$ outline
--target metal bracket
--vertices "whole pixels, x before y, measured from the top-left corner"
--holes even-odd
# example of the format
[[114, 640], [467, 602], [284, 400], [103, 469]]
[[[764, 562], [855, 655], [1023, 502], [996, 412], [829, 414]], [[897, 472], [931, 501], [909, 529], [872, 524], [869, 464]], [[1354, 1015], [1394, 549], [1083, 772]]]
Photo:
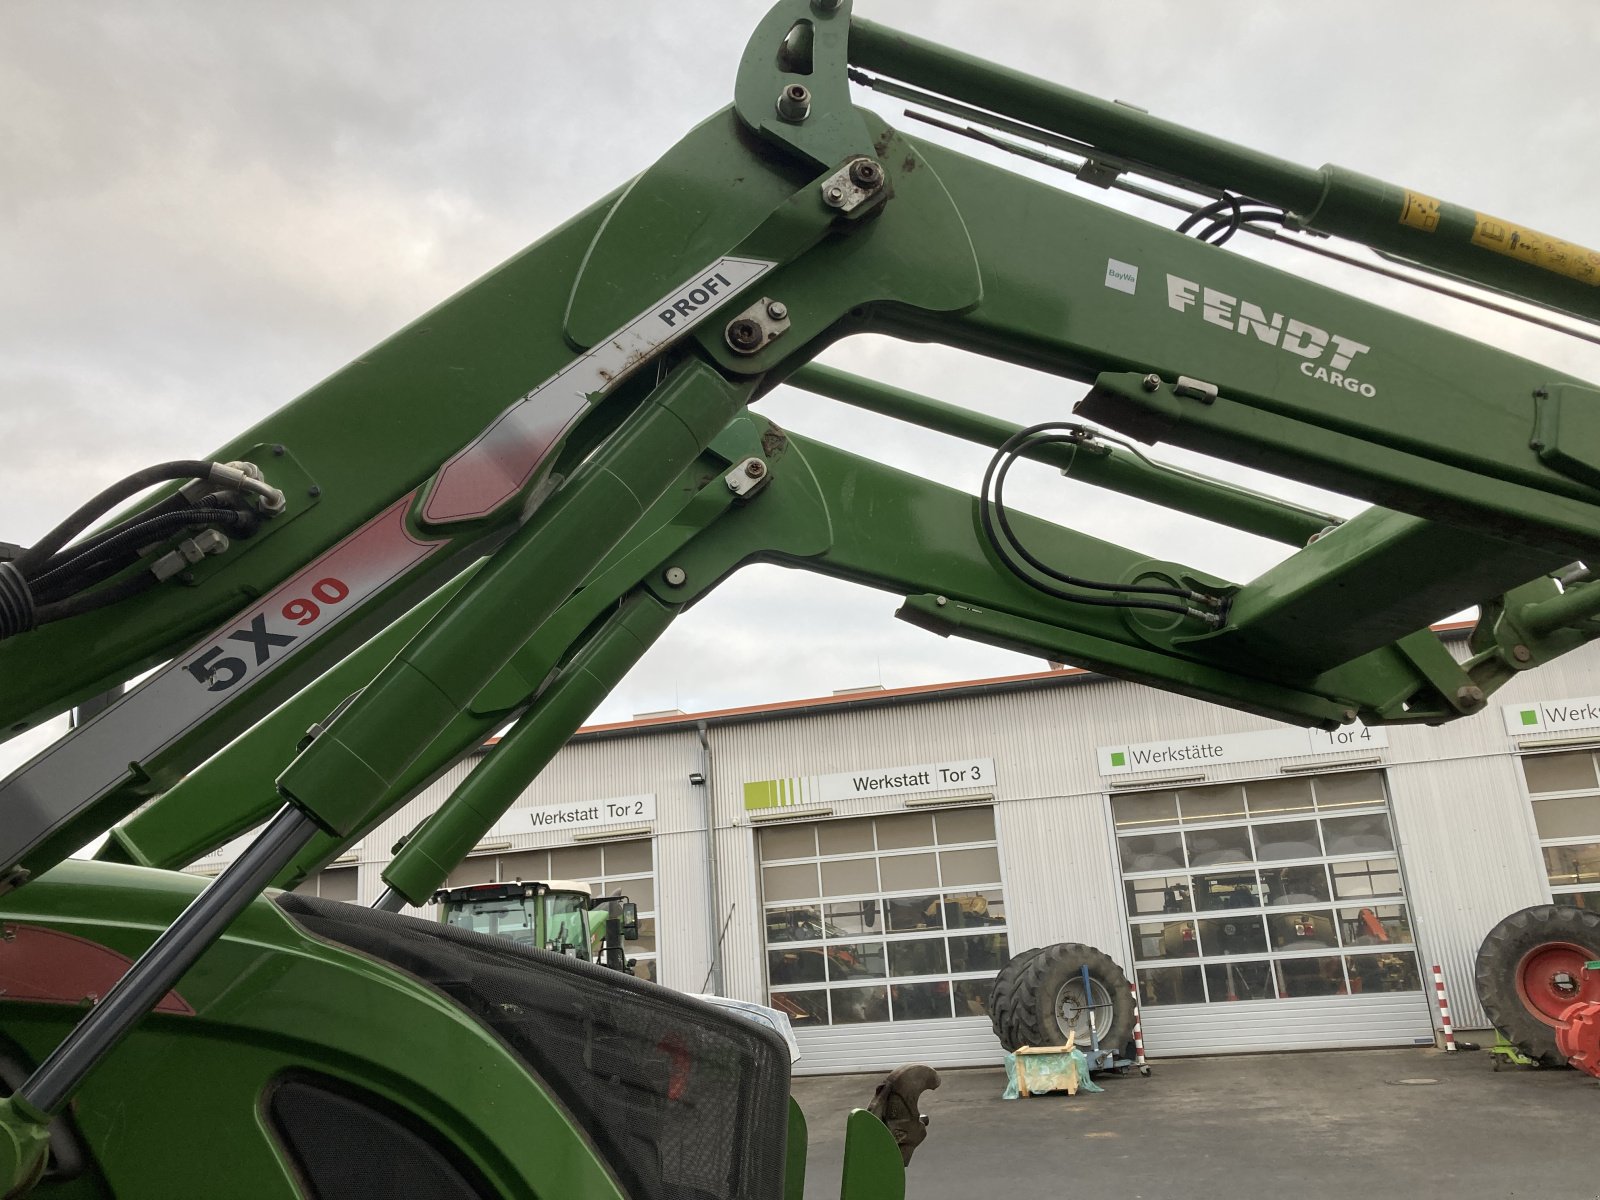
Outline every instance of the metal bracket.
[[759, 301], [734, 317], [725, 327], [724, 336], [726, 343], [735, 353], [746, 356], [757, 354], [791, 327], [787, 306], [783, 302], [764, 296]]
[[1218, 388], [1214, 384], [1180, 375], [1173, 387], [1174, 395], [1196, 398], [1205, 404], [1212, 404], [1218, 397]]
[[880, 163], [872, 157], [860, 156], [848, 161], [819, 184], [823, 203], [843, 213], [850, 213], [882, 192], [886, 182], [886, 175]]
[[755, 455], [739, 461], [724, 477], [729, 490], [742, 499], [747, 499], [765, 485], [771, 476], [765, 460]]

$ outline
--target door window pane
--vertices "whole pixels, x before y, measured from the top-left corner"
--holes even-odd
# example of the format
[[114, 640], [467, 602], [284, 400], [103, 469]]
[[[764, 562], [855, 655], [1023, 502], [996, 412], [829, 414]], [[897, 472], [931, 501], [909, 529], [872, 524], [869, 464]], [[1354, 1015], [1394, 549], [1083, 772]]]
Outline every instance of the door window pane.
[[605, 873], [610, 876], [650, 873], [653, 869], [652, 844], [648, 838], [607, 844], [604, 848], [603, 861]]
[[1383, 805], [1385, 801], [1382, 772], [1376, 771], [1350, 772], [1346, 771], [1316, 777], [1312, 780], [1318, 809], [1323, 811], [1354, 807]]
[[907, 941], [890, 942], [888, 946], [888, 957], [890, 974], [897, 977], [914, 976], [945, 973], [950, 970], [946, 956], [945, 943], [942, 937]]
[[887, 987], [881, 986], [840, 988], [831, 990], [833, 1023], [838, 1024], [847, 1024], [888, 1021], [889, 1017]]
[[921, 982], [917, 983], [890, 985], [894, 1019], [898, 1021], [949, 1018], [952, 1014], [949, 982]]
[[954, 981], [954, 1007], [956, 1017], [977, 1016], [988, 1016], [990, 996], [993, 988], [993, 980], [972, 980], [964, 979]]
[[1177, 967], [1141, 968], [1138, 972], [1140, 987], [1140, 1002], [1142, 1006], [1204, 1003], [1206, 998], [1200, 965]]
[[1324, 840], [1328, 855], [1391, 853], [1395, 850], [1394, 842], [1387, 814], [1373, 814], [1323, 819], [1322, 823]]
[[937, 840], [941, 844], [995, 841], [993, 808], [973, 808], [942, 811], [935, 814]]
[[1265, 902], [1269, 905], [1308, 904], [1325, 903], [1331, 899], [1326, 865], [1318, 863], [1262, 870], [1261, 875]]
[[1257, 877], [1254, 871], [1244, 871], [1194, 876], [1194, 895], [1196, 906], [1202, 912], [1226, 909], [1251, 908], [1259, 906]]
[[1250, 812], [1253, 817], [1270, 817], [1313, 811], [1312, 781], [1307, 777], [1293, 777], [1280, 779], [1253, 781], [1246, 786]]
[[932, 813], [905, 813], [875, 818], [879, 850], [917, 848], [934, 844]]
[[1211, 1003], [1271, 999], [1276, 998], [1273, 973], [1270, 962], [1262, 961], [1207, 964], [1204, 969]]
[[1192, 911], [1193, 907], [1191, 880], [1186, 876], [1170, 876], [1126, 880], [1124, 887], [1130, 917], [1154, 913], [1175, 913]]
[[964, 893], [946, 893], [941, 903], [945, 926], [950, 929], [982, 928], [1005, 924], [1005, 911], [1003, 897], [998, 889]]
[[1156, 834], [1123, 836], [1118, 838], [1123, 870], [1137, 872], [1176, 869], [1182, 869], [1184, 865], [1182, 839], [1179, 833]]
[[1600, 796], [1582, 796], [1533, 801], [1532, 807], [1539, 837], [1545, 839], [1600, 836]]
[[612, 895], [619, 892], [635, 903], [641, 911], [654, 910], [656, 906], [654, 879], [649, 877], [626, 879], [614, 879], [600, 885], [605, 890], [596, 894]]
[[1171, 792], [1156, 793], [1133, 793], [1117, 795], [1112, 798], [1112, 808], [1114, 824], [1120, 830], [1135, 830], [1143, 826], [1176, 824], [1178, 819], [1176, 794]]
[[859, 818], [847, 820], [820, 822], [817, 827], [818, 851], [823, 855], [870, 853], [874, 848], [872, 818]]
[[826, 905], [827, 921], [827, 937], [845, 937], [874, 932], [881, 933], [884, 929], [884, 916], [878, 899], [862, 899]]
[[809, 898], [820, 895], [817, 867], [815, 863], [762, 868], [763, 894], [768, 901]]
[[1243, 790], [1237, 783], [1210, 787], [1183, 788], [1178, 794], [1182, 821], [1186, 824], [1222, 820], [1241, 820], [1247, 815]]
[[1202, 953], [1208, 956], [1256, 953], [1263, 953], [1267, 948], [1263, 918], [1258, 915], [1241, 915], [1198, 921], [1201, 940]]
[[1248, 828], [1244, 826], [1209, 828], [1185, 833], [1190, 867], [1205, 867], [1236, 863], [1248, 863], [1254, 859]]
[[599, 846], [561, 847], [550, 851], [550, 878], [576, 880], [586, 880], [602, 875], [602, 852]]
[[766, 938], [769, 943], [820, 940], [824, 934], [820, 914], [820, 908], [814, 905], [768, 907], [766, 911]]
[[892, 898], [886, 901], [890, 931], [895, 932], [942, 928], [943, 907], [937, 895], [922, 895]]
[[774, 991], [770, 993], [772, 1006], [788, 1014], [791, 1022], [797, 1029], [828, 1024], [828, 991], [819, 989], [806, 991], [786, 992]]
[[1295, 951], [1313, 949], [1332, 949], [1338, 946], [1338, 937], [1332, 915], [1328, 911], [1312, 912], [1288, 912], [1271, 913], [1267, 918], [1270, 942], [1274, 950]]
[[1413, 940], [1405, 905], [1389, 904], [1340, 909], [1338, 914], [1343, 944], [1351, 947], [1384, 945], [1389, 943], [1408, 944]]
[[1590, 751], [1524, 756], [1522, 766], [1529, 793], [1582, 790], [1592, 790], [1600, 785], [1597, 781], [1594, 757]]
[[1421, 986], [1416, 957], [1412, 951], [1353, 954], [1345, 956], [1351, 991], [1363, 993], [1408, 991], [1419, 990]]
[[1140, 960], [1191, 957], [1199, 953], [1198, 937], [1193, 920], [1136, 924], [1132, 926], [1132, 939], [1135, 957]]
[[1256, 826], [1253, 830], [1257, 858], [1263, 861], [1321, 857], [1322, 851], [1316, 820], [1280, 822]]
[[1402, 890], [1397, 860], [1389, 858], [1332, 863], [1329, 868], [1332, 874], [1335, 898], [1344, 899], [1383, 895], [1397, 895]]
[[778, 826], [762, 828], [759, 835], [760, 855], [763, 861], [769, 861], [816, 856], [817, 851], [816, 830], [812, 825]]
[[951, 971], [957, 973], [982, 971], [996, 974], [1009, 960], [1007, 937], [1003, 934], [979, 934], [950, 938], [948, 944]]
[[1287, 998], [1340, 995], [1346, 992], [1344, 971], [1341, 958], [1337, 956], [1319, 957], [1280, 959], [1275, 963], [1279, 996]]
[[825, 949], [828, 966], [827, 974], [830, 981], [882, 978], [886, 976], [886, 963], [883, 942], [858, 942], [831, 944]]
[[774, 985], [787, 985], [823, 982], [825, 977], [825, 957], [822, 947], [808, 948], [776, 949], [768, 951], [769, 981]]
[[878, 891], [877, 859], [870, 857], [825, 861], [820, 864], [823, 893], [829, 895], [848, 895], [854, 893], [874, 893]]
[[997, 847], [992, 847], [947, 851], [942, 851], [939, 856], [941, 881], [944, 887], [999, 883], [1000, 877], [1000, 867]]
[[1600, 841], [1572, 845], [1543, 847], [1543, 855], [1551, 886], [1568, 887], [1600, 883]]
[[879, 858], [879, 868], [883, 890], [888, 891], [898, 891], [916, 888], [933, 888], [939, 885], [935, 855], [931, 853], [887, 855]]

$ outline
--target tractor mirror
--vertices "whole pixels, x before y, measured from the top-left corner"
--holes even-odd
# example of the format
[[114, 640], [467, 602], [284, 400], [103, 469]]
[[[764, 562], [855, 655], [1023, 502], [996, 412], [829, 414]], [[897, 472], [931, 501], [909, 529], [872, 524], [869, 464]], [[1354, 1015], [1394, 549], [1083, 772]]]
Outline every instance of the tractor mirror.
[[626, 940], [635, 940], [639, 937], [638, 908], [636, 903], [629, 901], [624, 901], [622, 905], [622, 937]]

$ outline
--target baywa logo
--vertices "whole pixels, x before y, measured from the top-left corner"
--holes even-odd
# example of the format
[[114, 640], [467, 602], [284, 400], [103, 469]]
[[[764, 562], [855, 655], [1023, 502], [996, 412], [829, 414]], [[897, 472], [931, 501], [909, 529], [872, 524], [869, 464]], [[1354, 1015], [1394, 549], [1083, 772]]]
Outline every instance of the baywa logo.
[[1376, 387], [1348, 372], [1358, 356], [1368, 353], [1372, 347], [1278, 312], [1269, 313], [1258, 305], [1192, 281], [1167, 274], [1168, 307], [1180, 312], [1196, 309], [1202, 320], [1239, 335], [1253, 335], [1257, 340], [1303, 359], [1297, 367], [1304, 376], [1367, 398], [1376, 396]]

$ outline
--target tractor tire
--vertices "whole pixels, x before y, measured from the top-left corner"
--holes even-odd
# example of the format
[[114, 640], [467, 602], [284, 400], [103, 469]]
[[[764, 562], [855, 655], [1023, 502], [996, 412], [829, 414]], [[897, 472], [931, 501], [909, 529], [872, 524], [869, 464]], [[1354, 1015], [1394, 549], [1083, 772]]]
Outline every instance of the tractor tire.
[[1600, 1000], [1600, 978], [1582, 979], [1583, 963], [1600, 957], [1600, 913], [1572, 906], [1538, 904], [1507, 916], [1487, 935], [1477, 954], [1475, 980], [1481, 1004], [1494, 1026], [1525, 1055], [1545, 1065], [1562, 1065], [1567, 1061], [1556, 1044], [1562, 1013], [1576, 1002]]
[[[1043, 948], [1018, 960], [1016, 974], [1003, 990], [998, 979], [992, 1017], [1002, 1044], [1008, 1051], [1024, 1045], [1049, 1046], [1065, 1044], [1069, 1030], [1077, 1027], [1077, 1045], [1090, 1045], [1089, 1027], [1092, 1020], [1102, 1048], [1119, 1051], [1131, 1039], [1135, 1014], [1133, 995], [1128, 979], [1115, 962], [1098, 949], [1084, 944], [1064, 943]], [[1083, 1013], [1082, 969], [1087, 964], [1090, 980], [1089, 1013]]]
[[1021, 979], [1026, 964], [1043, 951], [1043, 947], [1024, 951], [1009, 960], [997, 975], [990, 994], [989, 1011], [993, 1032], [1008, 1052], [1016, 1047], [1008, 1042], [1008, 1031], [1012, 1014], [1018, 1002], [1017, 986]]

